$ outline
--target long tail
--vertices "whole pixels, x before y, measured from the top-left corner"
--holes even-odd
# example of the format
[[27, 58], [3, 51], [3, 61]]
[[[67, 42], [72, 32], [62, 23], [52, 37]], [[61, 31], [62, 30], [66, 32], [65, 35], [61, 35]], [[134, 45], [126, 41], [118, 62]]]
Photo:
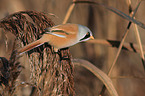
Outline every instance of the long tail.
[[33, 42], [29, 44], [18, 50], [19, 54], [22, 54], [30, 50], [43, 44], [44, 42], [43, 43], [41, 39], [38, 40]]

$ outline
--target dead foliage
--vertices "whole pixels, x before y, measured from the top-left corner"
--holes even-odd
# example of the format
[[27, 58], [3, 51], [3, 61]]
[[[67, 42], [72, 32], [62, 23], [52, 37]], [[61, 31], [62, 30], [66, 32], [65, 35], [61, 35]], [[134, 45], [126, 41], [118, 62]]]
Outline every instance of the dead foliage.
[[16, 51], [14, 51], [11, 55], [10, 59], [8, 60], [4, 57], [0, 57], [0, 86], [1, 84], [0, 91], [1, 89], [0, 94], [4, 96], [5, 96], [13, 94], [15, 90], [16, 80], [17, 79], [19, 75], [22, 70], [22, 67], [18, 61], [19, 57], [16, 55]]
[[[29, 51], [27, 55], [29, 59], [30, 63], [29, 62], [31, 73], [31, 78], [32, 82], [28, 82], [31, 83], [28, 85], [33, 85], [32, 87], [31, 96], [38, 95], [44, 96], [69, 95], [74, 95], [74, 84], [73, 71], [74, 69], [71, 63], [71, 56], [68, 48], [64, 49], [61, 50], [57, 53], [54, 52], [52, 47], [47, 43], [46, 43], [41, 46], [32, 50]], [[15, 35], [17, 39], [21, 41], [24, 46], [40, 38], [44, 32], [45, 28], [54, 26], [54, 24], [49, 17], [44, 14], [44, 13], [32, 11], [22, 11], [10, 15], [6, 17], [2, 20], [0, 22], [0, 28], [4, 28], [5, 31], [9, 31]], [[1, 73], [5, 70], [9, 72], [9, 66], [5, 67], [1, 65]], [[17, 78], [12, 78], [5, 73], [3, 76], [5, 78], [13, 79], [15, 80]], [[3, 85], [9, 84], [1, 78], [0, 78]], [[15, 61], [14, 57], [17, 57], [17, 55], [13, 57], [11, 57], [13, 64]], [[14, 50], [18, 49], [17, 46]], [[18, 67], [18, 66], [14, 68], [14, 69]], [[8, 60], [3, 59], [6, 61]], [[18, 77], [19, 73], [17, 76]]]

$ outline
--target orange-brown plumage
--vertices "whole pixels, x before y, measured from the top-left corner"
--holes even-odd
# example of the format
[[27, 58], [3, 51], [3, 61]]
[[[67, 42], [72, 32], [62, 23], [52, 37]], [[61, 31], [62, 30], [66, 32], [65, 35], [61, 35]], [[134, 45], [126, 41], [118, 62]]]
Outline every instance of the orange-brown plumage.
[[20, 49], [19, 52], [20, 54], [30, 50], [41, 45], [46, 42], [47, 42], [52, 46], [54, 47], [54, 51], [58, 52], [57, 51], [57, 50], [63, 48], [71, 46], [82, 41], [85, 41], [90, 39], [90, 38], [94, 39], [93, 38], [91, 31], [86, 27], [82, 25], [76, 24], [61, 24], [63, 25], [58, 25], [51, 28], [48, 28], [47, 32], [44, 34], [43, 35], [40, 39], [29, 44]]

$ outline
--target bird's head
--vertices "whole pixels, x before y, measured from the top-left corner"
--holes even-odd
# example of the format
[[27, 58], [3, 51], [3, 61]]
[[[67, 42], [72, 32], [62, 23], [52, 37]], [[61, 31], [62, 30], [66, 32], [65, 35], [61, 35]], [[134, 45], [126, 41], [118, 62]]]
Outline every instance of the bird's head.
[[86, 41], [90, 39], [94, 39], [93, 35], [92, 34], [92, 33], [88, 27], [82, 25], [78, 25], [78, 36], [79, 42]]

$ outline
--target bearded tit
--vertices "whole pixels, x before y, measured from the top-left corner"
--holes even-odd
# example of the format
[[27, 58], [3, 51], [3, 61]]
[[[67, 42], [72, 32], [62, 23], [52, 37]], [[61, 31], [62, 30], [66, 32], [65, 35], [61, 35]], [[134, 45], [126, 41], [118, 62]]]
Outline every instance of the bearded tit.
[[85, 26], [78, 24], [73, 24], [69, 23], [67, 24], [63, 24], [55, 26], [54, 26], [51, 28], [46, 28], [45, 31], [46, 31], [39, 40], [37, 40], [25, 46], [19, 50], [17, 51], [21, 54], [28, 51], [45, 43], [46, 42], [47, 42], [52, 46], [54, 47], [54, 51], [57, 52], [58, 50], [59, 49], [69, 47], [83, 41], [86, 41], [90, 39], [94, 39], [94, 38], [91, 31], [90, 30], [90, 29]]

